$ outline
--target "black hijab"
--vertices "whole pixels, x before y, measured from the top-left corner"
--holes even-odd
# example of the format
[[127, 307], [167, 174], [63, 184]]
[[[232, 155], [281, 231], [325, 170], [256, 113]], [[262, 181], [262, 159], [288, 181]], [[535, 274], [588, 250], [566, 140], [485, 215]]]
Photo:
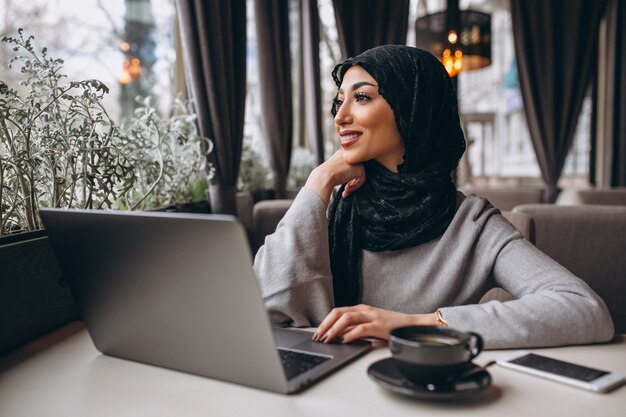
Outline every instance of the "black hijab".
[[[409, 46], [386, 45], [371, 49], [336, 66], [331, 75], [339, 88], [346, 72], [351, 66], [358, 65], [368, 72], [378, 83], [379, 92], [393, 110], [397, 128], [404, 142], [404, 162], [398, 168], [398, 173], [391, 172], [374, 160], [365, 163], [366, 183], [346, 199], [341, 197], [345, 184], [338, 191], [329, 211], [329, 242], [335, 306], [357, 305], [361, 298], [360, 249], [377, 252], [398, 250], [416, 246], [436, 238], [444, 233], [456, 213], [456, 190], [450, 175], [465, 150], [465, 140], [460, 125], [456, 95], [449, 76], [440, 62], [428, 52]], [[333, 107], [331, 113], [335, 116], [337, 110]]]

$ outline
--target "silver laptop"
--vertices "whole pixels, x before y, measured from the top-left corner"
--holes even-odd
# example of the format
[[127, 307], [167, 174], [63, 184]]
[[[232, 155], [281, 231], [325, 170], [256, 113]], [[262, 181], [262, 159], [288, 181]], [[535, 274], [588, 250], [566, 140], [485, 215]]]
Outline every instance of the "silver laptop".
[[281, 393], [294, 393], [304, 388], [340, 366], [369, 350], [371, 344], [365, 341], [349, 344], [322, 344], [310, 341], [312, 334], [303, 330], [271, 328], [252, 266], [252, 258], [244, 230], [233, 216], [168, 213], [43, 209], [40, 213], [63, 272], [82, 312], [84, 321], [96, 348], [104, 354]]

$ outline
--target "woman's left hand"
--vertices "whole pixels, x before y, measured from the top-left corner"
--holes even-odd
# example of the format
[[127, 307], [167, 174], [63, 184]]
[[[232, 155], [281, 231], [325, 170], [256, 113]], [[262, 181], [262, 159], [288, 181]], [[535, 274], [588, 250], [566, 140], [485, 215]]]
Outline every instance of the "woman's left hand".
[[410, 314], [395, 312], [361, 304], [354, 306], [334, 308], [321, 323], [313, 337], [314, 341], [327, 343], [339, 336], [344, 344], [363, 337], [372, 337], [387, 340], [391, 331], [399, 327], [415, 325], [438, 325], [435, 313], [429, 314]]

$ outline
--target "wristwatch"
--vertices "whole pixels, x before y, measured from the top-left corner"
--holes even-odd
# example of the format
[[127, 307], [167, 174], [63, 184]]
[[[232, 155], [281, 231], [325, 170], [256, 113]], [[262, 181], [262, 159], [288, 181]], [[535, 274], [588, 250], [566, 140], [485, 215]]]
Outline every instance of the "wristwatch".
[[443, 326], [446, 327], [448, 326], [448, 322], [444, 319], [442, 314], [440, 310], [438, 309], [435, 314], [436, 314], [436, 319], [438, 323], [439, 326]]

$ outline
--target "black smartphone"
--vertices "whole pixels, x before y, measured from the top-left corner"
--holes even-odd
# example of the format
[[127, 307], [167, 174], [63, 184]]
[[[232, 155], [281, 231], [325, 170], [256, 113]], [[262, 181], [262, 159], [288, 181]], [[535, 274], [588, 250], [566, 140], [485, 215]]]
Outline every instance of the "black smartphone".
[[626, 382], [624, 376], [620, 374], [584, 366], [524, 351], [519, 351], [509, 357], [497, 361], [498, 365], [549, 379], [563, 383], [597, 392], [607, 392], [618, 387]]

